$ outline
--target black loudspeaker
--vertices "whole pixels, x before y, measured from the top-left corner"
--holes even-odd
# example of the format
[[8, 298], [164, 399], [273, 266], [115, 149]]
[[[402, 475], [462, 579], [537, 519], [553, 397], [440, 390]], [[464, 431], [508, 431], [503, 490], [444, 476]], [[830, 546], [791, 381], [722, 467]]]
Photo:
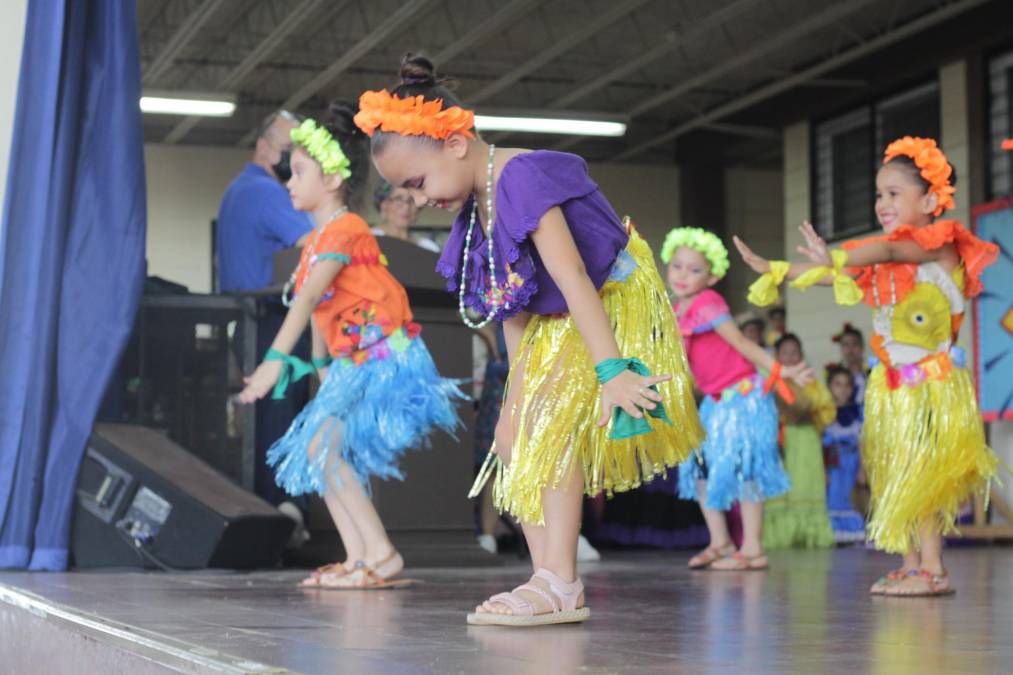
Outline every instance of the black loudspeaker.
[[192, 569], [211, 567], [244, 569], [275, 566], [281, 556], [295, 523], [265, 501], [243, 489], [156, 430], [140, 426], [98, 424], [91, 436], [79, 474], [73, 518], [71, 550], [76, 568], [135, 566]]

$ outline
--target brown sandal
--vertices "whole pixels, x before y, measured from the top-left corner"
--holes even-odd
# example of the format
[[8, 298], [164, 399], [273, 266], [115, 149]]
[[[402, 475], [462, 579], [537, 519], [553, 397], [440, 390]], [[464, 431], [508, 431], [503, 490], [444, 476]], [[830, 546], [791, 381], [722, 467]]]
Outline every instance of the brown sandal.
[[710, 570], [721, 571], [760, 571], [768, 569], [768, 558], [764, 553], [757, 556], [745, 556], [740, 550], [731, 555], [716, 562], [710, 566]]
[[704, 569], [708, 568], [716, 561], [727, 557], [735, 552], [734, 545], [730, 544], [722, 548], [717, 548], [709, 546], [701, 552], [691, 558], [688, 563], [689, 569]]
[[324, 565], [311, 572], [309, 576], [297, 585], [301, 588], [317, 588], [321, 586], [321, 577], [325, 574], [332, 574], [339, 577], [349, 574], [349, 571], [344, 567], [344, 563], [338, 562]]
[[322, 583], [316, 587], [322, 590], [346, 591], [351, 590], [378, 590], [404, 588], [419, 582], [413, 579], [399, 579], [391, 580], [378, 573], [378, 569], [395, 559], [399, 554], [395, 552], [385, 559], [376, 563], [372, 566], [361, 560], [356, 561], [354, 569], [336, 577], [346, 581], [336, 584], [326, 584]]

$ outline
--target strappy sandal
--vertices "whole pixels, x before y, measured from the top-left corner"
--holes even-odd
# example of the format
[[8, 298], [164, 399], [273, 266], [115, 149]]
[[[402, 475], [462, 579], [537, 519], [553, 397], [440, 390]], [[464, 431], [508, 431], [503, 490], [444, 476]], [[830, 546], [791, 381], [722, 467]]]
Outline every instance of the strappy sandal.
[[336, 578], [347, 581], [336, 584], [329, 584], [321, 583], [314, 588], [330, 591], [369, 590], [381, 590], [405, 588], [419, 582], [414, 579], [388, 579], [378, 573], [377, 569], [393, 560], [400, 554], [396, 552], [372, 566], [361, 560], [356, 561], [353, 569]]
[[[950, 586], [948, 573], [944, 572], [941, 576], [923, 569], [913, 569], [908, 571], [905, 579], [887, 587], [882, 595], [890, 597], [934, 597], [950, 595], [955, 593], [955, 589]], [[913, 592], [902, 591], [903, 581], [914, 579], [924, 583], [924, 587]]]
[[[490, 612], [475, 612], [467, 615], [467, 623], [471, 625], [489, 625], [519, 627], [525, 627], [569, 623], [582, 623], [590, 617], [590, 608], [576, 606], [585, 589], [579, 579], [572, 582], [567, 582], [549, 570], [539, 569], [532, 576], [546, 583], [547, 589], [541, 587], [530, 582], [517, 587], [513, 591], [492, 596], [487, 602], [505, 605], [512, 614], [502, 614]], [[518, 592], [528, 592], [542, 598], [551, 609], [547, 612], [537, 613], [533, 604]]]
[[717, 571], [760, 571], [768, 569], [769, 563], [767, 556], [764, 553], [757, 556], [747, 556], [739, 551], [737, 551], [730, 556], [724, 558], [713, 563], [709, 569]]
[[688, 568], [697, 570], [709, 568], [714, 562], [733, 554], [736, 551], [734, 545], [730, 544], [721, 548], [709, 546], [703, 551], [691, 558], [688, 563]]
[[311, 575], [298, 584], [298, 588], [318, 588], [321, 584], [321, 579], [324, 574], [330, 574], [339, 577], [347, 575], [349, 572], [340, 561], [319, 567], [309, 574]]
[[877, 580], [870, 589], [869, 593], [872, 595], [885, 595], [887, 589], [902, 580], [907, 576], [908, 570], [903, 568], [899, 568], [889, 572]]

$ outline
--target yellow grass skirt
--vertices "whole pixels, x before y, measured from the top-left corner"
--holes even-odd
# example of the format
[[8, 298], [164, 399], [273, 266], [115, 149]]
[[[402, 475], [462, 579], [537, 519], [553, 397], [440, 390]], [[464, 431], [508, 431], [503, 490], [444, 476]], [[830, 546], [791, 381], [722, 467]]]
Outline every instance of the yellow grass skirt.
[[867, 532], [878, 548], [895, 553], [906, 553], [914, 542], [921, 525], [928, 520], [936, 524], [937, 530], [945, 534], [955, 532], [955, 521], [962, 504], [976, 492], [986, 491], [996, 471], [997, 458], [987, 444], [972, 382], [968, 370], [955, 366], [940, 378], [930, 377], [913, 386], [901, 383], [895, 390], [888, 387], [885, 367], [878, 364], [871, 373], [867, 386], [862, 455], [870, 486], [872, 515]]
[[[649, 245], [633, 230], [626, 250], [638, 266], [624, 281], [607, 281], [599, 293], [612, 326], [622, 357], [639, 357], [653, 374], [671, 374], [673, 380], [657, 385], [672, 424], [648, 417], [653, 432], [621, 440], [611, 440], [608, 436], [611, 426], [598, 428], [601, 389], [589, 351], [571, 318], [567, 316], [531, 316], [511, 367], [506, 389], [521, 387], [513, 413], [514, 439], [509, 466], [503, 464], [493, 452], [489, 454], [471, 492], [474, 497], [494, 473], [494, 503], [501, 512], [506, 511], [528, 524], [543, 524], [542, 493], [569, 478], [577, 461], [582, 471], [585, 495], [631, 490], [685, 460], [704, 437], [693, 396], [692, 384], [680, 334]], [[510, 414], [505, 405], [502, 414]]]

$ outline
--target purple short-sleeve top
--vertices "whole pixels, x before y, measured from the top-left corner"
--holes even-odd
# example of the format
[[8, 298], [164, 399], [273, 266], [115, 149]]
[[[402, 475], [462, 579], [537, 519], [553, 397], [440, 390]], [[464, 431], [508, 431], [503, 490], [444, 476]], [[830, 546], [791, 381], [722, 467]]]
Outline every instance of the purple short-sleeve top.
[[[485, 315], [494, 296], [503, 299], [495, 318], [501, 321], [522, 311], [545, 315], [568, 313], [564, 297], [544, 266], [531, 238], [542, 216], [554, 206], [561, 209], [590, 278], [598, 290], [609, 277], [614, 262], [627, 245], [628, 235], [617, 214], [588, 174], [586, 162], [576, 155], [551, 151], [533, 151], [513, 156], [504, 166], [495, 188], [493, 243], [497, 287], [491, 294], [486, 234], [478, 221], [475, 225], [467, 258], [467, 277], [464, 300], [466, 306]], [[447, 290], [458, 293], [466, 237], [473, 197], [465, 203], [456, 220], [436, 269], [448, 280]]]

